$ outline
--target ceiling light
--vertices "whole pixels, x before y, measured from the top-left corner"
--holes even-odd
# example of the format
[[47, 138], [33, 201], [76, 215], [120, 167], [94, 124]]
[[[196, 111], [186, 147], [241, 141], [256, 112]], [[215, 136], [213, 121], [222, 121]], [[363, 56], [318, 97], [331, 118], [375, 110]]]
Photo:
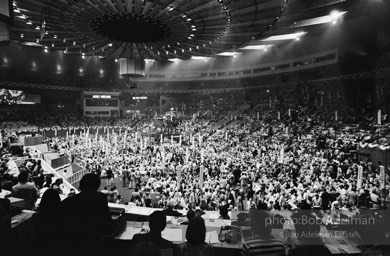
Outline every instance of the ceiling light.
[[191, 21], [191, 18], [188, 18], [187, 21]]
[[46, 47], [44, 50], [45, 53], [48, 53], [48, 49]]
[[73, 41], [73, 45], [76, 45], [76, 41]]
[[24, 34], [23, 33], [19, 36], [22, 38], [24, 38]]
[[196, 60], [206, 60], [206, 62], [209, 58], [210, 60], [210, 57], [198, 56], [192, 56], [191, 59]]
[[118, 59], [115, 59], [115, 62], [118, 62]]
[[293, 40], [299, 38], [305, 34], [307, 33], [305, 32], [301, 32], [297, 33], [287, 34], [282, 35], [278, 35], [269, 37], [262, 40], [260, 41], [272, 41], [289, 40]]
[[20, 10], [17, 8], [15, 8], [14, 11], [16, 13], [20, 13]]
[[336, 24], [340, 19], [346, 12], [333, 11], [331, 14], [323, 16], [316, 17], [314, 18], [297, 21], [294, 22], [293, 27], [299, 27], [316, 25], [321, 24], [329, 23]]
[[26, 42], [22, 43], [23, 45], [30, 46], [38, 47], [42, 47], [42, 45], [37, 43], [39, 42], [39, 40], [36, 44], [35, 42]]
[[347, 12], [342, 12], [335, 10], [336, 11], [332, 11], [330, 14], [330, 18], [331, 16], [332, 20], [338, 20], [342, 15], [346, 13]]
[[26, 24], [28, 25], [32, 25], [33, 24], [32, 21], [27, 21]]
[[38, 26], [35, 27], [36, 30], [40, 30], [40, 27]]
[[176, 62], [181, 61], [181, 59], [175, 58], [171, 58], [167, 60], [170, 60], [168, 61]]
[[152, 59], [144, 59], [145, 62], [149, 63], [150, 62], [154, 62], [156, 60]]
[[53, 38], [56, 39], [57, 39], [57, 35], [54, 35]]
[[248, 50], [261, 50], [268, 49], [266, 48], [273, 46], [271, 45], [248, 45], [250, 46], [246, 46], [242, 48], [239, 49]]
[[215, 55], [224, 56], [233, 56], [233, 57], [237, 55], [238, 54], [242, 54], [238, 52], [223, 52]]

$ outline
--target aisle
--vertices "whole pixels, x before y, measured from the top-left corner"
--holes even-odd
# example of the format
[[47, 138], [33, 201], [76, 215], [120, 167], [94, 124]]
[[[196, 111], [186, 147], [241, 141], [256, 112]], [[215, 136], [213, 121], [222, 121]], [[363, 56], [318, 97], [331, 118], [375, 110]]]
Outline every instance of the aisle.
[[[111, 186], [106, 188], [109, 190], [115, 185], [118, 190], [120, 195], [122, 196], [125, 203], [129, 202], [133, 191], [134, 191], [134, 189], [130, 189], [127, 187], [122, 187], [122, 180], [118, 177], [119, 178], [114, 178], [111, 183]], [[106, 179], [101, 179], [101, 185], [99, 189], [100, 192], [106, 185]]]

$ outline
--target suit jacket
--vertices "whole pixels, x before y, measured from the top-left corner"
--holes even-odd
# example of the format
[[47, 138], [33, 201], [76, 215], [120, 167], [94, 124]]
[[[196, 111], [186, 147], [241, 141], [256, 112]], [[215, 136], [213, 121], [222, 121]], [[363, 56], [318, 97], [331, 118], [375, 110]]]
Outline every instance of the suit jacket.
[[60, 215], [61, 213], [60, 222], [61, 222], [60, 227], [63, 238], [68, 241], [70, 240], [79, 242], [84, 241], [95, 241], [101, 238], [105, 234], [109, 234], [113, 229], [113, 224], [109, 210], [107, 196], [100, 192], [86, 191], [65, 199], [61, 204]]
[[161, 234], [157, 234], [148, 233], [144, 234], [135, 234], [132, 239], [134, 243], [134, 245], [140, 242], [145, 241], [152, 242], [160, 249], [167, 249], [174, 248], [175, 246], [173, 243], [161, 237]]

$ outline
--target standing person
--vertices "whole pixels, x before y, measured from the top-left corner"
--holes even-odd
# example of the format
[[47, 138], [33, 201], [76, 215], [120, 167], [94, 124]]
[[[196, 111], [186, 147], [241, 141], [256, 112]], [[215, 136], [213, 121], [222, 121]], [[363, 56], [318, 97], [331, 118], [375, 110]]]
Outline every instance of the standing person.
[[188, 227], [186, 233], [186, 240], [188, 241], [176, 246], [174, 255], [187, 256], [214, 256], [213, 247], [209, 244], [205, 242], [206, 238], [206, 230], [205, 223], [202, 217], [198, 216], [192, 218], [189, 222]]
[[121, 176], [122, 180], [122, 187], [126, 187], [127, 185], [128, 177], [128, 173], [127, 166], [121, 168], [122, 170], [122, 174]]
[[328, 191], [328, 189], [324, 189], [324, 190], [321, 195], [321, 205], [323, 210], [327, 210], [329, 209], [330, 201], [330, 195]]
[[265, 255], [282, 256], [286, 255], [284, 246], [283, 242], [275, 238], [271, 235], [272, 227], [269, 223], [268, 225], [266, 219], [270, 217], [265, 211], [255, 210], [250, 211], [252, 237], [246, 240], [242, 247], [241, 256], [254, 256]]
[[[92, 173], [88, 173], [81, 179], [79, 188], [81, 192], [62, 201], [60, 209], [60, 218], [61, 222], [59, 225], [61, 239], [71, 256], [76, 252], [80, 253], [80, 255], [91, 255], [97, 253], [99, 255], [103, 254], [100, 241], [102, 236], [111, 232], [113, 228], [113, 224], [111, 218], [108, 205], [107, 196], [100, 192], [97, 192], [101, 184], [100, 177]], [[63, 255], [67, 255], [65, 251]]]
[[111, 168], [112, 167], [108, 167], [106, 171], [107, 186], [111, 186], [111, 184], [113, 177], [113, 172]]

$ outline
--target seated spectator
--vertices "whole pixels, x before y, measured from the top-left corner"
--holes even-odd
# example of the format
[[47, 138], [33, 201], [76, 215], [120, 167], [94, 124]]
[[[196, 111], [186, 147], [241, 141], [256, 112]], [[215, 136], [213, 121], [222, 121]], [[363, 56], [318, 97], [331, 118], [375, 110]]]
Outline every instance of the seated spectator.
[[38, 197], [38, 190], [34, 183], [32, 182], [28, 182], [28, 178], [29, 176], [28, 172], [24, 171], [18, 175], [18, 183], [12, 187], [12, 195], [15, 197], [19, 198], [24, 199], [25, 203], [25, 209], [29, 210], [33, 210], [35, 207], [35, 203]]
[[50, 252], [50, 248], [53, 243], [57, 237], [56, 232], [57, 227], [58, 229], [58, 219], [61, 200], [58, 192], [52, 189], [47, 189], [43, 195], [39, 206], [36, 213], [32, 216], [32, 225], [34, 229], [35, 233], [35, 237], [37, 241], [37, 245], [41, 253], [46, 253], [46, 254]]
[[161, 232], [165, 229], [166, 225], [166, 215], [161, 211], [156, 211], [151, 214], [149, 218], [149, 222], [150, 232], [149, 232], [145, 234], [138, 234], [134, 235], [133, 240], [134, 243], [136, 244], [142, 241], [149, 241], [154, 243], [158, 248], [162, 249], [166, 249], [173, 248], [175, 244], [163, 238], [162, 239]]
[[269, 216], [265, 211], [257, 210], [252, 210], [249, 215], [251, 219], [250, 224], [251, 225], [252, 237], [246, 240], [242, 247], [242, 251], [241, 255], [244, 256], [270, 255], [281, 256], [286, 255], [284, 246], [282, 241], [275, 238], [271, 235], [272, 226], [266, 222], [266, 221]]
[[61, 188], [61, 184], [63, 184], [63, 182], [62, 178], [58, 178], [60, 179], [56, 179], [55, 183], [52, 184], [51, 189], [55, 190], [57, 193], [61, 195], [62, 193], [63, 195], [63, 192]]
[[3, 198], [5, 198], [11, 194], [11, 192], [7, 190], [2, 189], [2, 181], [0, 178], [0, 199]]
[[11, 239], [11, 224], [10, 205], [10, 201], [7, 199], [0, 199], [0, 235], [1, 253], [5, 255], [11, 255], [12, 249], [10, 245]]
[[186, 233], [186, 240], [188, 241], [181, 244], [176, 247], [174, 255], [193, 256], [213, 256], [214, 252], [212, 246], [205, 242], [206, 236], [206, 230], [205, 223], [202, 217], [193, 217], [190, 221]]
[[228, 210], [227, 205], [223, 205], [225, 206], [220, 206], [219, 209], [220, 216], [219, 219], [230, 219], [230, 216], [228, 214]]

